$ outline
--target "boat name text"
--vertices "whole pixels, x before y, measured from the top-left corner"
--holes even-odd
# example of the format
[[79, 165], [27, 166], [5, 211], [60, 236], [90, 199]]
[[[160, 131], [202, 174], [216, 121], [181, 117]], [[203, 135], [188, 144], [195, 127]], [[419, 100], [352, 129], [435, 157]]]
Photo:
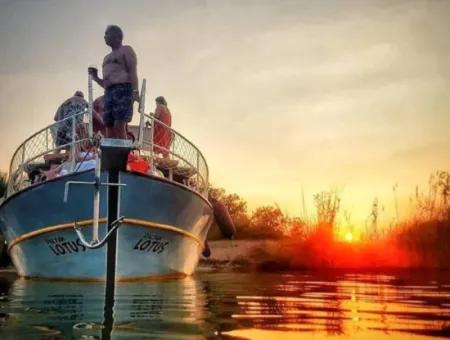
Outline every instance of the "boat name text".
[[79, 238], [72, 240], [67, 240], [63, 237], [56, 237], [49, 239], [45, 239], [45, 241], [48, 246], [53, 253], [53, 254], [58, 256], [70, 254], [87, 251], [85, 250], [88, 249], [84, 246]]
[[165, 250], [165, 248], [169, 243], [170, 242], [166, 241], [159, 236], [151, 234], [152, 233], [146, 233], [141, 237], [135, 245], [133, 249], [136, 250], [141, 251], [148, 252], [152, 251], [153, 253], [160, 254]]

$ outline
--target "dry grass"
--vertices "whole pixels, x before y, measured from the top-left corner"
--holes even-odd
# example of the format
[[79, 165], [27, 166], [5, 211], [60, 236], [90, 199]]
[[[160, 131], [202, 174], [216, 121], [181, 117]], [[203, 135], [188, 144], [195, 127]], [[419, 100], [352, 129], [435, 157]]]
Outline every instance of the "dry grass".
[[427, 221], [414, 224], [405, 223], [394, 228], [390, 234], [383, 238], [351, 242], [336, 240], [326, 228], [316, 228], [305, 237], [293, 238], [286, 238], [279, 240], [259, 240], [217, 241], [211, 242], [212, 258], [207, 263], [219, 267], [223, 266], [275, 271], [283, 270], [326, 269], [397, 269], [420, 268], [450, 268], [450, 248], [448, 244], [450, 237], [450, 222], [446, 221]]

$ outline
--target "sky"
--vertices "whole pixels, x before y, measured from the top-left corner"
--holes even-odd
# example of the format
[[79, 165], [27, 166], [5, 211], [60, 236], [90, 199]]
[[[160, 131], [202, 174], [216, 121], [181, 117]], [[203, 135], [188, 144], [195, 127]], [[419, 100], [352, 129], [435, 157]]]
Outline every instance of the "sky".
[[[148, 80], [147, 107], [152, 110], [154, 96], [165, 95], [172, 113], [172, 126], [198, 146], [208, 160], [211, 184], [238, 194], [248, 202], [250, 210], [261, 205], [278, 204], [282, 210], [292, 216], [313, 215], [313, 194], [325, 190], [338, 190], [342, 198], [342, 209], [347, 211], [356, 224], [362, 224], [369, 214], [372, 200], [377, 196], [384, 209], [385, 221], [392, 219], [396, 195], [401, 216], [408, 213], [408, 197], [414, 193], [416, 184], [425, 189], [429, 174], [437, 170], [450, 170], [450, 114], [450, 58], [450, 1], [287, 1], [211, 1], [143, 1], [139, 0], [117, 1], [0, 0], [0, 168], [6, 171], [13, 152], [25, 138], [51, 122], [56, 108], [77, 89], [87, 90], [87, 65], [94, 64], [100, 66], [104, 55], [110, 51], [102, 39], [107, 24], [117, 24], [124, 30], [124, 43], [132, 46], [137, 54], [139, 78]], [[100, 96], [101, 90], [97, 87], [94, 92]], [[394, 196], [393, 185], [398, 187]]]

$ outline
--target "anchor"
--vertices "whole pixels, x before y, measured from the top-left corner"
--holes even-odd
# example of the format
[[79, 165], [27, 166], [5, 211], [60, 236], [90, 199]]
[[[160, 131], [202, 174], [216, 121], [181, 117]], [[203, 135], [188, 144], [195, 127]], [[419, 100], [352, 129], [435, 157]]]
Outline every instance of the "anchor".
[[105, 245], [109, 238], [113, 233], [122, 223], [125, 217], [121, 216], [111, 224], [111, 228], [103, 239], [100, 242], [97, 238], [97, 241], [94, 237], [91, 242], [87, 242], [85, 239], [83, 234], [78, 226], [77, 222], [74, 223], [74, 228], [80, 240], [84, 245], [85, 246], [90, 249], [96, 249], [100, 248]]

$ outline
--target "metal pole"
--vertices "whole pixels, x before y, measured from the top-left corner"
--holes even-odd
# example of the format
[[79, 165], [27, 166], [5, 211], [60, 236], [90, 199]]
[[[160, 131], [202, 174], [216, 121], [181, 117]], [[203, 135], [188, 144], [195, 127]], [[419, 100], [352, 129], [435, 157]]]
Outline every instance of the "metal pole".
[[26, 153], [26, 144], [23, 145], [22, 154], [22, 162], [20, 166], [20, 178], [19, 180], [20, 186], [16, 189], [20, 190], [21, 188], [23, 175], [24, 171], [23, 172], [24, 168]]
[[197, 184], [197, 190], [200, 191], [200, 186], [199, 177], [200, 179], [199, 172], [199, 153], [197, 150], [197, 162], [196, 166], [197, 170], [196, 168], [197, 176], [196, 176], [197, 178], [196, 180]]
[[146, 88], [146, 79], [144, 78], [142, 82], [141, 93], [138, 112], [140, 113], [139, 133], [138, 142], [139, 146], [142, 147], [144, 131], [144, 118], [145, 108]]
[[150, 154], [151, 170], [153, 174], [154, 157], [153, 152], [154, 154], [154, 149], [153, 151], [154, 146], [153, 142], [154, 136], [154, 131], [155, 123], [154, 116], [152, 115], [150, 115], [150, 123], [151, 121], [150, 128]]
[[25, 162], [25, 148], [26, 144], [23, 144], [22, 151], [22, 160], [21, 165], [22, 167]]
[[97, 151], [95, 154], [96, 167], [95, 168], [95, 182], [94, 189], [93, 212], [93, 225], [92, 242], [96, 244], [99, 240], [99, 215], [100, 193], [100, 177], [101, 173], [100, 158]]
[[93, 79], [91, 74], [89, 72], [88, 79], [88, 113], [89, 119], [88, 128], [89, 138], [93, 138]]
[[46, 130], [46, 151], [50, 150], [49, 149], [48, 140], [48, 128], [46, 128], [45, 132]]
[[75, 151], [76, 145], [76, 128], [75, 121], [76, 123], [75, 116], [76, 115], [72, 115], [71, 119], [72, 121], [72, 132], [71, 151], [71, 171], [73, 172], [75, 169], [75, 165], [76, 149]]
[[[117, 230], [115, 230], [107, 242], [106, 257], [106, 271], [105, 294], [105, 298], [104, 319], [102, 333], [102, 339], [111, 339], [111, 333], [114, 322], [114, 315], [113, 310], [115, 291], [116, 268], [117, 258]], [[117, 186], [108, 186], [108, 217], [107, 232], [110, 232], [113, 228], [113, 222], [117, 220], [119, 216], [120, 194], [120, 188]], [[109, 169], [108, 174], [109, 183], [119, 183], [119, 169]]]

